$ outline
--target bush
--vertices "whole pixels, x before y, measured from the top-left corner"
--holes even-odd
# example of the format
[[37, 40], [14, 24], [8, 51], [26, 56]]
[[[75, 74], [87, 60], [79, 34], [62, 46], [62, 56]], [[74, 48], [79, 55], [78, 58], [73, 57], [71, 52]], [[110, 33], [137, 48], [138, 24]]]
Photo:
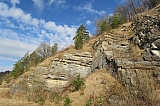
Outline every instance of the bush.
[[55, 103], [58, 104], [59, 104], [59, 102], [61, 98], [60, 94], [56, 94], [55, 97]]
[[54, 101], [56, 97], [56, 93], [55, 92], [51, 92], [51, 94], [49, 96], [50, 101], [53, 102]]
[[38, 104], [43, 105], [44, 105], [45, 101], [46, 100], [42, 97], [40, 97], [37, 102]]
[[92, 106], [92, 100], [90, 99], [88, 99], [86, 103], [86, 106]]
[[75, 88], [76, 91], [80, 90], [84, 85], [85, 85], [83, 80], [80, 78], [80, 74], [78, 74], [76, 78], [73, 82], [73, 84]]
[[71, 102], [70, 98], [68, 97], [66, 97], [64, 101], [64, 106], [70, 106]]
[[3, 80], [0, 80], [0, 85], [2, 85]]

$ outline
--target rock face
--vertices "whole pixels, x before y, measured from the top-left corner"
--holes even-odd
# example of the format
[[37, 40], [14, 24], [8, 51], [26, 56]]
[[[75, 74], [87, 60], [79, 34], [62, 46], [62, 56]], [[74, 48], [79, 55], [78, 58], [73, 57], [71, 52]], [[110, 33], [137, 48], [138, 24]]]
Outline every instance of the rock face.
[[103, 35], [101, 38], [97, 39], [93, 46], [93, 47], [95, 54], [92, 66], [91, 65], [92, 69], [93, 70], [100, 67], [105, 68], [118, 80], [131, 91], [132, 90], [134, 91], [141, 88], [138, 88], [140, 85], [145, 87], [146, 86], [150, 84], [151, 87], [154, 84], [158, 84], [160, 81], [160, 71], [159, 73], [160, 67], [160, 19], [160, 15], [150, 15], [144, 14], [146, 15], [139, 15], [134, 19], [131, 27], [132, 27], [135, 34], [133, 37], [129, 38], [126, 37], [121, 35], [112, 35], [114, 34]]
[[77, 75], [78, 74], [80, 74], [82, 78], [83, 78], [90, 74], [91, 72], [91, 66], [93, 57], [92, 57], [91, 53], [87, 52], [81, 52], [83, 53], [67, 54], [69, 53], [62, 55], [64, 56], [60, 59], [61, 58], [55, 58], [51, 65], [48, 67], [38, 66], [35, 70], [30, 76], [28, 79], [28, 81], [31, 88], [34, 84], [35, 83], [39, 83], [42, 85], [40, 86], [44, 86], [45, 89], [49, 91], [56, 90], [54, 91], [62, 92], [71, 82]]
[[146, 61], [152, 61], [152, 60], [156, 61], [160, 61], [160, 15], [152, 14], [154, 15], [150, 14], [150, 15], [145, 14], [141, 14], [134, 18], [134, 19], [132, 23], [133, 31], [135, 32], [135, 36], [133, 36], [133, 42], [139, 46], [140, 48], [146, 50], [143, 53], [143, 59]]
[[[140, 86], [144, 87], [151, 86], [154, 84], [159, 84], [160, 80], [160, 17], [160, 13], [152, 15], [141, 14], [134, 18], [131, 28], [132, 28], [135, 34], [133, 37], [129, 38], [125, 36], [112, 34], [103, 35], [96, 40], [92, 46], [94, 51], [94, 56], [92, 57], [91, 53], [87, 52], [77, 53], [71, 54], [67, 53], [62, 56], [62, 58], [55, 58], [49, 67], [38, 66], [28, 78], [28, 85], [31, 89], [35, 85], [39, 85], [43, 86], [46, 90], [50, 91], [54, 91], [61, 92], [69, 85], [78, 73], [83, 78], [89, 75], [89, 74], [97, 69], [106, 68], [109, 73], [116, 78], [120, 83], [126, 87], [131, 91], [136, 91]], [[116, 97], [113, 97], [110, 101], [116, 100]], [[156, 8], [156, 11], [160, 12], [160, 8]]]

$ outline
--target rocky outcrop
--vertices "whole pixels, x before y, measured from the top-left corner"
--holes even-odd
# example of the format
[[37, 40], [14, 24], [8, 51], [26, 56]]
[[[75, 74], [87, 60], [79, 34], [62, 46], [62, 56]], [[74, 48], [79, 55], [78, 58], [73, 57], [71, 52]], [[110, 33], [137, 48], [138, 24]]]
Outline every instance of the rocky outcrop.
[[144, 60], [147, 61], [160, 61], [160, 15], [158, 14], [149, 14], [151, 15], [145, 14], [141, 14], [137, 16], [136, 16], [133, 21], [132, 24], [133, 30], [135, 34], [135, 36], [133, 36], [133, 42], [140, 47], [140, 48], [145, 50], [142, 55]]
[[[126, 86], [129, 90], [134, 90], [140, 85], [144, 83], [146, 82], [144, 81], [153, 81], [153, 80], [157, 82], [160, 81], [160, 77], [157, 75], [160, 75], [159, 71], [160, 69], [160, 63], [156, 61], [152, 61], [150, 62], [144, 61], [141, 55], [136, 55], [137, 51], [132, 51], [135, 45], [130, 42], [130, 39], [126, 39], [126, 37], [121, 35], [117, 35], [109, 34], [108, 35], [104, 35], [100, 38], [94, 43], [93, 48], [95, 51], [95, 57], [93, 61], [92, 68], [92, 69], [96, 69], [96, 67], [100, 67], [105, 68], [118, 80], [120, 81], [122, 85]], [[140, 52], [139, 54], [144, 51], [138, 51]]]
[[30, 87], [31, 89], [35, 84], [39, 84], [45, 88], [43, 89], [49, 90], [47, 91], [52, 91], [54, 90], [58, 92], [62, 92], [72, 81], [76, 76], [78, 74], [80, 74], [82, 78], [83, 78], [90, 74], [91, 72], [91, 66], [93, 57], [92, 57], [91, 53], [87, 52], [83, 52], [81, 53], [70, 54], [68, 53], [64, 54], [62, 58], [55, 58], [49, 67], [38, 66], [29, 77], [28, 80], [29, 83], [28, 84]]
[[134, 18], [134, 19], [131, 27], [134, 32], [135, 35], [133, 37], [129, 38], [122, 35], [116, 35], [112, 34], [104, 35], [101, 38], [97, 39], [93, 46], [93, 47], [95, 54], [92, 66], [91, 66], [93, 70], [97, 68], [98, 67], [102, 67], [107, 69], [116, 79], [120, 81], [122, 85], [126, 86], [130, 91], [136, 91], [140, 85], [142, 86], [146, 86], [150, 84], [152, 87], [154, 83], [154, 85], [159, 84], [160, 80], [160, 71], [159, 73], [160, 67], [160, 18], [159, 14], [149, 15], [145, 14], [141, 14]]
[[[29, 88], [33, 88], [35, 86], [41, 86], [45, 89], [49, 91], [53, 91], [62, 92], [73, 80], [78, 73], [83, 78], [89, 75], [89, 74], [97, 69], [106, 68], [109, 73], [116, 78], [120, 83], [126, 87], [131, 91], [135, 91], [139, 89], [140, 85], [146, 87], [149, 83], [151, 87], [154, 84], [159, 84], [160, 82], [160, 24], [160, 14], [149, 15], [145, 14], [141, 14], [134, 18], [133, 22], [129, 28], [129, 29], [123, 28], [123, 31], [130, 31], [131, 27], [134, 32], [134, 36], [130, 38], [123, 35], [111, 34], [102, 35], [93, 43], [94, 56], [92, 57], [91, 53], [87, 52], [77, 53], [72, 54], [66, 53], [60, 58], [55, 58], [49, 67], [41, 66], [37, 66], [35, 70], [30, 75], [27, 80]], [[117, 97], [111, 97], [111, 102], [117, 99]], [[156, 8], [158, 12], [159, 12], [160, 8]]]

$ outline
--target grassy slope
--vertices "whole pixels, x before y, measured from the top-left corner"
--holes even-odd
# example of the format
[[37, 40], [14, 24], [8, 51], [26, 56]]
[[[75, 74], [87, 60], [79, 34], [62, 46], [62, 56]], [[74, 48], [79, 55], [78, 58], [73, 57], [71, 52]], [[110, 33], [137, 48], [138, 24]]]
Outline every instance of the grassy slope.
[[[59, 104], [57, 104], [50, 102], [46, 101], [45, 106], [49, 106], [51, 105], [58, 106], [62, 106], [63, 104], [63, 99], [68, 95], [72, 101], [72, 106], [84, 106], [87, 101], [92, 94], [95, 97], [100, 95], [101, 93], [103, 96], [107, 96], [107, 90], [111, 89], [115, 83], [116, 81], [112, 76], [103, 69], [102, 69], [93, 73], [84, 79], [86, 87], [85, 88], [82, 92], [82, 90], [78, 91], [72, 92], [68, 89], [70, 89], [69, 87], [62, 95], [62, 99], [61, 99]], [[25, 95], [19, 94], [18, 93], [13, 96], [10, 96], [9, 92], [10, 88], [2, 87], [1, 85], [0, 90], [0, 106], [33, 106], [38, 106], [38, 104], [37, 103], [29, 102], [28, 101]], [[107, 83], [105, 84], [101, 84], [101, 81], [105, 81]], [[80, 95], [83, 91], [83, 95], [80, 96]]]

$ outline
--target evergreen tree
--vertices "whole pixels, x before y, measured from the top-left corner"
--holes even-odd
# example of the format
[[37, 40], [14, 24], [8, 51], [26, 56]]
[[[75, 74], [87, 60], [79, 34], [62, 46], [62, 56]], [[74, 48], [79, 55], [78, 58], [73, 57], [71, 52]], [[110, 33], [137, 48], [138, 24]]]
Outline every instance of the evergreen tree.
[[96, 20], [97, 34], [101, 34], [106, 31], [108, 31], [106, 32], [110, 31], [110, 27], [109, 23], [105, 17], [100, 18], [102, 19]]
[[78, 29], [75, 37], [73, 38], [75, 46], [75, 49], [78, 50], [83, 48], [83, 42], [89, 40], [90, 36], [89, 38], [89, 33], [83, 24], [78, 28]]
[[58, 44], [56, 42], [52, 47], [52, 55], [56, 53], [58, 49]]
[[121, 14], [114, 14], [114, 15], [109, 17], [109, 22], [112, 29], [117, 28], [122, 24], [126, 22], [125, 19], [125, 17]]

